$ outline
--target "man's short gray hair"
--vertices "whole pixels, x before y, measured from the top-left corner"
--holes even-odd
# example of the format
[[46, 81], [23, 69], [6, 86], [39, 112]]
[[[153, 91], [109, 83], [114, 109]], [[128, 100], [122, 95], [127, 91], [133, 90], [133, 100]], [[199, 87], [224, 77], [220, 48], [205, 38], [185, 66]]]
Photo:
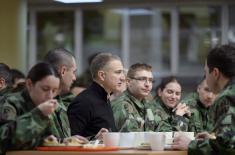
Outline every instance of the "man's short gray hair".
[[105, 68], [110, 61], [117, 60], [121, 61], [120, 57], [116, 55], [114, 55], [110, 53], [101, 53], [99, 54], [93, 58], [93, 59], [90, 66], [90, 71], [93, 79], [97, 78], [98, 71], [100, 71], [100, 70]]
[[61, 65], [65, 65], [69, 67], [73, 66], [72, 65], [72, 60], [74, 57], [72, 53], [67, 50], [63, 48], [56, 48], [51, 50], [50, 50], [44, 58], [44, 61], [49, 63], [50, 64], [58, 70]]

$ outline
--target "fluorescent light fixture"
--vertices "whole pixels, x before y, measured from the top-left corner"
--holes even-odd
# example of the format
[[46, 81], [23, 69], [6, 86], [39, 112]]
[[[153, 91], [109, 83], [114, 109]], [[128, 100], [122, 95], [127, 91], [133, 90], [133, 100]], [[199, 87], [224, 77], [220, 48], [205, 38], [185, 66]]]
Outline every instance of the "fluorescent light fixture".
[[101, 2], [104, 0], [53, 0], [55, 1], [65, 3], [90, 3]]

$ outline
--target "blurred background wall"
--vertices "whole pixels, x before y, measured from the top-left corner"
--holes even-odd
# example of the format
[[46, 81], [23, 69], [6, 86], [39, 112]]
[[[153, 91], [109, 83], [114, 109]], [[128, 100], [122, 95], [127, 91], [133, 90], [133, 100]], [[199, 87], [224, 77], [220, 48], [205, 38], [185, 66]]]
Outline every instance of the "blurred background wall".
[[186, 93], [194, 89], [196, 85], [196, 81], [203, 76], [203, 69], [205, 57], [211, 48], [222, 44], [235, 42], [235, 2], [231, 0], [163, 0], [104, 0], [100, 3], [85, 3], [67, 4], [56, 2], [52, 0], [2, 0], [0, 7], [0, 61], [8, 64], [25, 72], [33, 65], [37, 62], [41, 60], [48, 50], [57, 47], [64, 47], [72, 52], [76, 57], [78, 65], [78, 75], [82, 74], [88, 66], [88, 58], [92, 55], [98, 52], [111, 52], [120, 56], [127, 68], [132, 64], [138, 62], [148, 63], [153, 66], [156, 81], [155, 85], [164, 77], [170, 75], [174, 75], [178, 77], [183, 85]]

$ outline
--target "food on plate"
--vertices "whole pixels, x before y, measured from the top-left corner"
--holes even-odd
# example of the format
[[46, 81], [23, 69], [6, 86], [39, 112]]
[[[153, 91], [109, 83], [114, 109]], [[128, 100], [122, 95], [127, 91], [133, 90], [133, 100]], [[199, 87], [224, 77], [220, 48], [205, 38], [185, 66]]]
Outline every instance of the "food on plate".
[[60, 145], [59, 141], [58, 140], [55, 136], [52, 135], [48, 136], [48, 137], [44, 139], [43, 144], [43, 146], [56, 146]]
[[216, 139], [215, 133], [211, 133], [209, 136], [210, 139]]
[[86, 141], [83, 141], [74, 136], [66, 138], [65, 138], [63, 143], [68, 146], [81, 146], [86, 143], [84, 142]]

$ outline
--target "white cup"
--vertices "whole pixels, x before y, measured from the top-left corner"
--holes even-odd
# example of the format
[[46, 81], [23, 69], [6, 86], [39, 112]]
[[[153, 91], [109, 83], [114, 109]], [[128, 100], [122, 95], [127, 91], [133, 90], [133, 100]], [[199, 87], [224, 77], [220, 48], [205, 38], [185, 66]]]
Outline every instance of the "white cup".
[[182, 135], [186, 136], [192, 140], [196, 139], [195, 138], [194, 135], [194, 132], [174, 132], [174, 137], [177, 137]]
[[124, 133], [125, 132], [121, 133], [120, 134], [120, 141], [119, 146], [121, 147], [125, 147], [129, 148], [130, 147], [134, 147], [135, 139], [135, 133], [133, 132], [128, 132]]
[[119, 146], [120, 137], [120, 133], [118, 132], [106, 132], [108, 133], [103, 133], [103, 141], [106, 147], [107, 146]]
[[150, 141], [151, 149], [156, 151], [160, 151], [164, 150], [165, 142], [165, 136], [164, 132], [158, 132], [154, 133], [151, 133]]
[[173, 132], [164, 132], [165, 136], [165, 145], [171, 145], [173, 142]]
[[135, 134], [135, 144], [133, 144], [137, 147], [142, 145], [141, 144], [145, 143], [145, 144], [149, 142], [146, 137], [147, 137], [147, 134], [149, 133], [145, 132], [134, 132]]

